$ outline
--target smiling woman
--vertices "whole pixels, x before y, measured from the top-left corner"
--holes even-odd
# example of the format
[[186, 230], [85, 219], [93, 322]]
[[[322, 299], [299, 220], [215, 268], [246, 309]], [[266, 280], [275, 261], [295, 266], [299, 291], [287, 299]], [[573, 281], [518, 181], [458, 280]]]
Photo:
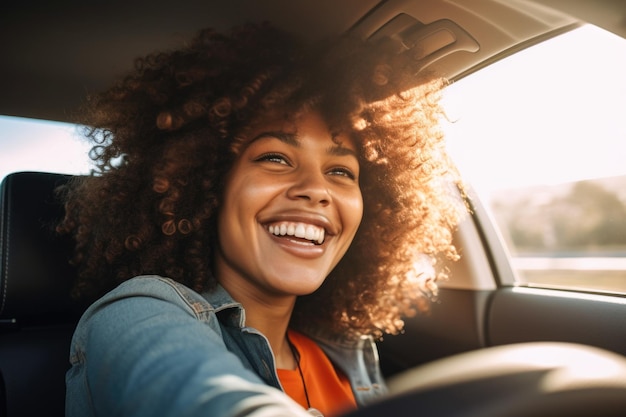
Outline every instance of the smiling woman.
[[101, 413], [108, 415], [179, 415], [183, 410], [224, 416], [261, 413], [300, 415], [312, 407], [330, 415], [366, 404], [386, 393], [373, 340], [383, 334], [401, 331], [403, 317], [425, 307], [436, 287], [431, 265], [416, 271], [417, 261], [429, 256], [433, 264], [438, 257], [457, 258], [451, 234], [464, 208], [441, 181], [457, 181], [456, 172], [443, 151], [439, 99], [445, 81], [425, 75], [416, 80], [411, 67], [413, 54], [398, 55], [395, 43], [369, 43], [351, 36], [310, 43], [265, 25], [249, 25], [225, 34], [206, 29], [182, 49], [141, 58], [131, 73], [112, 88], [90, 98], [85, 114], [97, 168], [93, 175], [76, 180], [65, 189], [66, 216], [58, 230], [76, 239], [74, 262], [79, 274], [74, 294], [97, 299], [78, 324], [71, 350], [72, 369], [68, 372], [68, 416]]

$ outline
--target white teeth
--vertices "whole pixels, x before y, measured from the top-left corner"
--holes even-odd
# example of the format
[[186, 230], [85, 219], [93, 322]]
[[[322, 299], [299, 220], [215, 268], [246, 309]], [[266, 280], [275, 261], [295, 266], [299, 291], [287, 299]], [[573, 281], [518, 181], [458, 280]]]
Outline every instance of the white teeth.
[[317, 240], [317, 229], [311, 226], [307, 226], [306, 228], [305, 235], [305, 239], [310, 240]]
[[299, 224], [296, 226], [295, 233], [295, 237], [302, 238], [306, 238], [305, 235], [305, 227], [303, 224]]
[[277, 236], [291, 236], [312, 241], [321, 244], [324, 242], [325, 235], [325, 231], [324, 229], [313, 225], [300, 223], [283, 223], [279, 224], [268, 226], [268, 232]]

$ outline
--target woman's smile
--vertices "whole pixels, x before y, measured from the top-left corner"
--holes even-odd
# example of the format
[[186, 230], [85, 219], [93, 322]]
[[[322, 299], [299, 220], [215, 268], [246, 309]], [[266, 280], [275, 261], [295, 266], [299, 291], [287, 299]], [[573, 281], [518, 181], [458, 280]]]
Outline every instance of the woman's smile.
[[311, 220], [307, 220], [307, 215], [292, 215], [288, 216], [281, 216], [287, 219], [268, 223], [265, 227], [273, 243], [279, 245], [280, 248], [292, 255], [305, 258], [315, 258], [323, 255], [328, 242], [332, 240], [332, 234], [327, 232], [327, 228], [330, 228], [330, 222], [322, 216], [308, 216]]
[[318, 242], [318, 238], [305, 238], [305, 228], [302, 224], [298, 224], [298, 231], [291, 234], [286, 233], [284, 234], [277, 233], [274, 231], [270, 231], [269, 235], [272, 242], [291, 255], [304, 258], [313, 258], [321, 256], [324, 254], [324, 246]]
[[288, 238], [294, 237], [300, 239], [311, 242], [310, 243], [319, 245], [323, 244], [325, 235], [325, 229], [311, 224], [290, 222], [282, 222], [268, 226], [268, 231], [275, 236], [284, 236]]

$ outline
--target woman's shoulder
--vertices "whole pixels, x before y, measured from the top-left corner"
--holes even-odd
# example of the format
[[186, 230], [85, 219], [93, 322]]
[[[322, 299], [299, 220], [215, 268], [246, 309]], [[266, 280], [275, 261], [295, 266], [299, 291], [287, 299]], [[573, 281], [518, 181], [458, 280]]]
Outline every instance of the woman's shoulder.
[[113, 305], [126, 304], [131, 310], [133, 305], [146, 304], [165, 303], [176, 306], [201, 320], [206, 320], [207, 316], [224, 309], [231, 308], [238, 310], [242, 308], [240, 304], [234, 301], [230, 295], [219, 285], [208, 291], [200, 293], [172, 279], [157, 275], [142, 275], [130, 279], [122, 283], [92, 304], [85, 313], [86, 317]]
[[121, 300], [135, 298], [148, 298], [178, 304], [191, 310], [197, 313], [207, 310], [213, 310], [212, 305], [200, 294], [188, 287], [169, 278], [156, 275], [142, 275], [130, 279], [122, 283], [95, 302], [93, 306], [97, 307], [107, 305]]
[[211, 295], [201, 294], [169, 278], [156, 275], [146, 275], [135, 277], [125, 281], [94, 302], [83, 314], [75, 330], [73, 341], [73, 345], [83, 345], [88, 334], [122, 332], [130, 328], [135, 328], [149, 321], [157, 320], [163, 322], [179, 323], [201, 322], [209, 325], [214, 331], [219, 332], [219, 324], [216, 315], [217, 307], [210, 302]]
[[215, 312], [215, 307], [207, 298], [188, 287], [169, 278], [156, 275], [144, 275], [135, 277], [123, 282], [90, 305], [83, 315], [79, 324], [92, 320], [97, 316], [109, 315], [131, 317], [138, 317], [151, 311], [169, 311], [171, 315], [176, 312], [190, 316], [201, 321], [206, 321]]

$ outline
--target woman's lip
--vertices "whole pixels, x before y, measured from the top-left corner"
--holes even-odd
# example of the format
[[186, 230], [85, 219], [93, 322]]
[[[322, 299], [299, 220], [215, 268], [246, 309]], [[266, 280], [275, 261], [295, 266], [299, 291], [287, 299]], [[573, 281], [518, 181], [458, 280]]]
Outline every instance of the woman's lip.
[[300, 258], [311, 259], [319, 257], [325, 253], [327, 241], [326, 240], [321, 244], [315, 244], [290, 236], [277, 236], [271, 233], [265, 228], [264, 228], [267, 234], [273, 242], [282, 248], [283, 250], [292, 255]]
[[323, 243], [326, 235], [325, 229], [320, 227], [306, 223], [282, 222], [269, 224], [266, 228], [269, 232], [277, 236], [290, 236], [317, 244]]

